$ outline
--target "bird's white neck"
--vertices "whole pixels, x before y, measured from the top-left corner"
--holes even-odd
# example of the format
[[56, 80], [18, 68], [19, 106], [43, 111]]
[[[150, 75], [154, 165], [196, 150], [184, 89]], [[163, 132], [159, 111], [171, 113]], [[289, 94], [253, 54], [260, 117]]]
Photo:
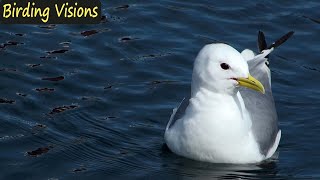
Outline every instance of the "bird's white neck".
[[[238, 130], [244, 132], [248, 132], [251, 127], [251, 121], [250, 116], [246, 108], [240, 92], [233, 94], [226, 94], [213, 92], [207, 89], [203, 88], [199, 88], [197, 91], [192, 94], [190, 101], [190, 106], [185, 113], [198, 115], [204, 117], [196, 117], [193, 118], [202, 121], [207, 121], [210, 123], [218, 124], [224, 126], [224, 124], [230, 127], [234, 127], [234, 130]], [[216, 117], [215, 118], [207, 119], [204, 118]]]

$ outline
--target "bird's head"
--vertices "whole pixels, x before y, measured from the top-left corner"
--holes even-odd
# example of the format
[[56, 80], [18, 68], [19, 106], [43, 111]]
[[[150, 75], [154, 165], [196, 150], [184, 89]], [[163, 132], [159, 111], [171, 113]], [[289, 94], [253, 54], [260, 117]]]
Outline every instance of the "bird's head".
[[200, 88], [206, 88], [206, 89], [214, 92], [230, 94], [235, 94], [238, 90], [238, 86], [243, 86], [264, 93], [265, 91], [263, 85], [256, 79], [250, 75], [248, 65], [242, 56], [237, 50], [230, 46], [226, 44], [220, 43], [210, 44], [203, 47], [199, 53], [194, 63], [194, 66], [192, 80], [192, 94]]

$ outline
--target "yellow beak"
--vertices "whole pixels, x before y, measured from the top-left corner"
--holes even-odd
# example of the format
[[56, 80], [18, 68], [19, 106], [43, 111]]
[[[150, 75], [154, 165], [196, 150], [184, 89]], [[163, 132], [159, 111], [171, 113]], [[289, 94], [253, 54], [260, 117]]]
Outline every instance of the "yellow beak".
[[237, 78], [237, 80], [240, 86], [246, 87], [260, 92], [264, 94], [265, 94], [265, 90], [263, 85], [256, 79], [249, 74], [248, 78]]

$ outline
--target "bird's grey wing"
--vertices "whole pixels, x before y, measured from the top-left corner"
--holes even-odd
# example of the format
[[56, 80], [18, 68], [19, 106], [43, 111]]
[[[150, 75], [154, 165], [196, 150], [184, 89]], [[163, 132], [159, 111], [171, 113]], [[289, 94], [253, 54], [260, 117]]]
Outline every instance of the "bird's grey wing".
[[243, 88], [240, 91], [243, 98], [245, 104], [251, 116], [252, 122], [252, 127], [253, 133], [260, 147], [260, 152], [267, 156], [268, 151], [273, 145], [277, 136], [279, 130], [277, 121], [278, 119], [274, 101], [272, 94], [271, 83], [271, 75], [269, 67], [268, 57], [269, 53], [271, 53], [273, 49], [279, 46], [292, 36], [294, 32], [292, 31], [286, 34], [273, 43], [268, 47], [263, 32], [259, 31], [258, 38], [258, 46], [261, 53], [253, 58], [253, 59], [248, 61], [249, 70], [253, 77], [257, 78], [265, 87], [265, 94], [263, 95], [255, 91]]
[[166, 130], [170, 129], [176, 122], [177, 120], [182, 118], [182, 117], [185, 113], [185, 111], [189, 104], [189, 101], [190, 97], [185, 97], [177, 108], [174, 109], [169, 121], [167, 125]]
[[252, 76], [256, 78], [264, 85], [265, 89], [265, 94], [245, 88], [241, 88], [240, 92], [244, 101], [245, 105], [251, 116], [252, 122], [252, 126], [253, 134], [260, 147], [260, 152], [266, 155], [274, 143], [276, 137], [278, 132], [277, 115], [274, 100], [272, 94], [270, 76], [270, 71], [265, 62], [268, 60], [264, 57], [268, 55], [272, 50], [268, 50], [261, 54], [256, 58], [248, 62], [250, 72]]
[[252, 128], [254, 136], [260, 147], [260, 152], [266, 155], [274, 143], [276, 137], [279, 130], [278, 127], [278, 122], [277, 124], [278, 119], [274, 101], [273, 99], [270, 81], [270, 72], [267, 66], [263, 63], [258, 66], [254, 68], [250, 68], [250, 63], [248, 62], [251, 75], [262, 83], [265, 89], [265, 94], [245, 88], [241, 88], [240, 91], [245, 105], [250, 114], [252, 122]]

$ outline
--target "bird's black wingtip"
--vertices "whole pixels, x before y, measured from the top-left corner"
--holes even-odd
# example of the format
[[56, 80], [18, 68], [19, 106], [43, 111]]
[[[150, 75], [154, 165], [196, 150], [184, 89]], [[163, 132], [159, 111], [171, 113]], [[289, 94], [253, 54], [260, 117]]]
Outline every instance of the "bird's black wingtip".
[[268, 49], [272, 48], [273, 46], [274, 48], [278, 47], [289, 39], [294, 33], [294, 31], [291, 31], [287, 33], [281, 37], [269, 46]]
[[266, 49], [274, 48], [278, 47], [289, 39], [294, 33], [294, 31], [290, 31], [284, 35], [282, 36], [270, 45], [268, 47], [266, 40], [265, 41], [265, 36], [263, 32], [260, 29], [258, 32], [258, 44], [259, 52], [261, 52]]
[[267, 49], [267, 43], [265, 39], [265, 36], [263, 32], [259, 30], [258, 35], [258, 46], [259, 52], [261, 52], [266, 49]]
[[[259, 30], [258, 33], [258, 47], [260, 54], [263, 50], [268, 49], [269, 49], [278, 47], [289, 39], [294, 33], [294, 31], [290, 31], [281, 37], [273, 43], [268, 47], [267, 43], [265, 39], [265, 36], [263, 32]], [[269, 63], [270, 62], [266, 61], [266, 64], [269, 68]], [[269, 55], [267, 55], [266, 57], [267, 59]]]

